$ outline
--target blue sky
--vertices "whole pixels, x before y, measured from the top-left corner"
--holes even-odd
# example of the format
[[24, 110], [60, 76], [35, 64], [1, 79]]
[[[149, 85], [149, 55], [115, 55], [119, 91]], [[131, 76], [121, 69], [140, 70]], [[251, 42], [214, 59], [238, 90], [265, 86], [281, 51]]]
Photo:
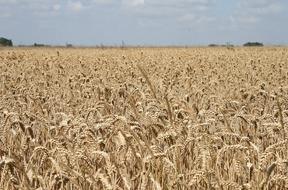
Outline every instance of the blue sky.
[[288, 44], [288, 0], [0, 0], [0, 36], [6, 37], [13, 40], [15, 44], [33, 44], [34, 42], [58, 45], [68, 43], [80, 45], [86, 45], [105, 44], [114, 45], [121, 44], [122, 40], [127, 44], [136, 45], [203, 45], [211, 43], [223, 43], [230, 42], [236, 44], [241, 44], [248, 41], [259, 41], [268, 44]]

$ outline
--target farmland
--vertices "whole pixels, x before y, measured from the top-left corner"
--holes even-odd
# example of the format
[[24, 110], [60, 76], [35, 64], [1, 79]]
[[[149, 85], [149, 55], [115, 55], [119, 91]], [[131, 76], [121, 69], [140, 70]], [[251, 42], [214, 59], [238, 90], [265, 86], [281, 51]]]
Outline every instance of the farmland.
[[240, 189], [288, 189], [288, 49], [278, 47], [226, 49], [228, 48], [137, 48], [133, 49], [53, 48], [0, 48], [0, 189], [33, 189], [37, 190], [56, 189], [179, 189]]

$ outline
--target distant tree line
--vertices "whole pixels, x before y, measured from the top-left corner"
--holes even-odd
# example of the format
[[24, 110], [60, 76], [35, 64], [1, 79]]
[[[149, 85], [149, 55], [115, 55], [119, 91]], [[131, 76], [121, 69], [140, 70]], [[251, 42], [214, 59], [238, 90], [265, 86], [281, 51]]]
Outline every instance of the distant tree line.
[[212, 47], [218, 47], [222, 45], [214, 44], [210, 44], [207, 46]]
[[247, 47], [256, 46], [260, 47], [264, 46], [263, 43], [257, 42], [248, 42], [246, 43], [242, 46]]
[[4, 47], [9, 46], [13, 46], [13, 44], [12, 40], [7, 39], [2, 37], [0, 37], [0, 46], [6, 46]]
[[72, 44], [68, 43], [66, 43], [66, 47], [68, 48], [72, 48], [74, 46]]
[[210, 44], [207, 46], [212, 47], [234, 47], [234, 45], [229, 43], [225, 44]]
[[51, 45], [47, 45], [39, 43], [34, 43], [33, 46], [36, 47], [49, 47]]
[[[0, 46], [5, 46], [3, 47], [9, 46], [13, 46], [13, 44], [12, 40], [4, 38], [5, 37], [0, 37]], [[260, 47], [264, 46], [264, 44], [259, 42], [248, 42], [242, 45], [245, 47]], [[212, 47], [223, 47], [232, 48], [235, 46], [232, 44], [229, 43], [225, 44], [210, 44], [207, 46]], [[43, 44], [39, 43], [34, 43], [33, 46], [36, 47], [50, 47], [50, 45]], [[127, 46], [123, 40], [121, 44], [119, 47], [123, 49]], [[73, 45], [68, 43], [66, 43], [66, 47], [69, 48], [73, 47]], [[111, 46], [105, 46], [102, 44], [101, 43], [100, 48], [106, 48]], [[114, 47], [116, 46], [112, 46], [110, 47]], [[98, 47], [97, 45], [96, 47]]]
[[[248, 42], [242, 45], [245, 47], [260, 47], [264, 46], [264, 44], [259, 42]], [[212, 47], [233, 47], [233, 45], [228, 43], [226, 44], [210, 44], [207, 46]]]

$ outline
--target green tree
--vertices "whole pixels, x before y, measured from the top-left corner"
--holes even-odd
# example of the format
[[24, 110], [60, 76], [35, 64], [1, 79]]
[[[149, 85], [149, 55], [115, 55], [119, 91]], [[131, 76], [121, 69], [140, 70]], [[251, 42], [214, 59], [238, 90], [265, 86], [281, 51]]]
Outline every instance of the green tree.
[[259, 47], [264, 46], [263, 43], [255, 42], [254, 42], [248, 42], [243, 45], [243, 46], [248, 47], [255, 46], [259, 46], [257, 47], [261, 46]]
[[0, 40], [0, 46], [13, 46], [13, 44], [12, 40], [11, 40], [1, 37]]

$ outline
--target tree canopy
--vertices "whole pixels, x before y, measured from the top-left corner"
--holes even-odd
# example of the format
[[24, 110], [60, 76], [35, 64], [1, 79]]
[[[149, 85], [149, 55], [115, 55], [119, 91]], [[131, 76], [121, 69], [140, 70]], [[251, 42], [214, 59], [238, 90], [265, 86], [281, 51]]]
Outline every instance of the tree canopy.
[[243, 46], [247, 47], [256, 46], [264, 46], [263, 43], [257, 42], [248, 42], [243, 45]]
[[7, 39], [2, 37], [0, 37], [0, 46], [13, 46], [13, 44], [12, 40]]

